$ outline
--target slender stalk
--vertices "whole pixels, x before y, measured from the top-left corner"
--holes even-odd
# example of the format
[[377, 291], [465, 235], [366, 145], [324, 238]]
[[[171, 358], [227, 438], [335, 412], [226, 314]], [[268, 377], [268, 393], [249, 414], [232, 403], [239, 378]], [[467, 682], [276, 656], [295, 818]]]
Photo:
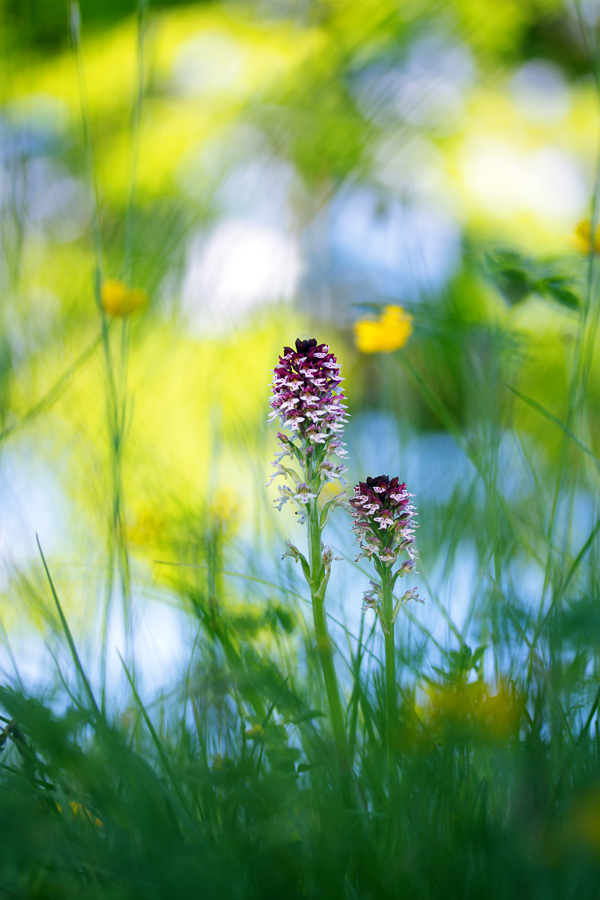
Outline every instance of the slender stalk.
[[[394, 608], [393, 589], [397, 579], [414, 570], [414, 519], [416, 511], [405, 483], [400, 484], [399, 477], [379, 476], [369, 477], [355, 487], [353, 497], [349, 502], [355, 522], [353, 529], [359, 543], [362, 555], [371, 558], [380, 581], [370, 581], [371, 589], [364, 594], [364, 609], [372, 609], [379, 619], [384, 636], [385, 660], [385, 734], [388, 780], [390, 823], [399, 804], [399, 782], [396, 750], [397, 716], [394, 625], [397, 612]], [[411, 599], [419, 600], [413, 587], [401, 597], [398, 605]], [[409, 558], [394, 571], [399, 556], [405, 551]]]
[[382, 582], [382, 612], [385, 625], [384, 635], [385, 653], [385, 687], [386, 709], [386, 749], [390, 803], [393, 810], [396, 806], [399, 786], [396, 759], [396, 724], [397, 716], [396, 693], [396, 679], [394, 625], [392, 620], [393, 606], [391, 571], [388, 567], [383, 573]]
[[338, 761], [340, 767], [342, 796], [345, 806], [352, 806], [350, 770], [350, 761], [340, 692], [334, 664], [332, 644], [328, 629], [325, 608], [325, 592], [322, 588], [323, 580], [326, 576], [322, 559], [321, 540], [321, 529], [319, 519], [318, 500], [314, 500], [310, 505], [308, 516], [310, 581], [311, 600], [318, 653], [324, 679]]
[[[273, 464], [279, 476], [292, 479], [296, 487], [279, 486], [280, 500], [275, 502], [279, 509], [287, 502], [292, 502], [308, 528], [308, 559], [288, 541], [285, 556], [292, 556], [301, 566], [310, 591], [318, 654], [324, 679], [340, 773], [342, 800], [347, 809], [352, 807], [351, 765], [342, 702], [333, 659], [333, 647], [327, 626], [327, 620], [324, 606], [332, 559], [331, 549], [322, 547], [321, 534], [330, 512], [343, 501], [345, 495], [343, 491], [319, 509], [319, 496], [325, 483], [341, 477], [345, 469], [343, 462], [334, 462], [345, 455], [341, 435], [346, 419], [339, 364], [327, 345], [318, 343], [314, 338], [306, 340], [297, 338], [294, 349], [286, 347], [274, 371], [271, 419], [278, 417], [282, 426], [291, 430], [292, 438], [283, 433], [278, 434], [280, 451]], [[281, 461], [289, 457], [293, 464], [299, 463], [302, 475]]]
[[[79, 89], [84, 149], [84, 163], [92, 204], [92, 226], [95, 250], [94, 295], [101, 323], [101, 339], [105, 359], [107, 418], [112, 482], [111, 487], [111, 503], [107, 533], [107, 576], [102, 627], [102, 640], [100, 666], [101, 694], [101, 705], [104, 712], [106, 694], [107, 638], [114, 587], [115, 566], [120, 574], [126, 642], [126, 654], [130, 670], [135, 674], [131, 617], [131, 585], [128, 553], [125, 529], [125, 504], [122, 472], [123, 450], [126, 434], [126, 326], [123, 327], [120, 365], [111, 343], [110, 325], [102, 303], [102, 286], [104, 279], [103, 246], [99, 212], [98, 191], [95, 175], [91, 121], [81, 46], [81, 17], [79, 3], [74, 0], [70, 6], [70, 26], [72, 47]], [[143, 19], [141, 11], [139, 19], [141, 32]], [[133, 121], [139, 122], [139, 110]]]

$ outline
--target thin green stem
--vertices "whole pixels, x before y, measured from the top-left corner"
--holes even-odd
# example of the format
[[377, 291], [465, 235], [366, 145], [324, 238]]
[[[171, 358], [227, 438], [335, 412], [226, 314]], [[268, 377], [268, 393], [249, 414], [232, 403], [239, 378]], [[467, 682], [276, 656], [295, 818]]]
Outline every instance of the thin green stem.
[[385, 650], [385, 687], [386, 709], [386, 750], [388, 774], [389, 797], [392, 811], [396, 809], [399, 788], [396, 755], [396, 725], [397, 717], [396, 694], [396, 678], [394, 628], [394, 624], [392, 620], [393, 608], [393, 602], [391, 576], [391, 570], [386, 568], [382, 578], [383, 601], [382, 606], [383, 617], [385, 624], [384, 636]]
[[[126, 386], [125, 382], [126, 336], [126, 327], [123, 328], [120, 371], [116, 365], [110, 338], [110, 325], [102, 304], [102, 286], [104, 278], [103, 247], [99, 212], [98, 191], [95, 176], [91, 122], [81, 43], [81, 16], [78, 1], [70, 4], [70, 26], [72, 47], [79, 89], [84, 149], [84, 163], [92, 204], [92, 226], [96, 258], [94, 277], [94, 295], [101, 323], [101, 339], [104, 352], [107, 384], [107, 415], [112, 481], [112, 502], [109, 516], [107, 550], [107, 575], [101, 656], [102, 709], [104, 709], [106, 692], [106, 666], [107, 636], [114, 585], [115, 563], [120, 573], [127, 650], [126, 654], [130, 669], [135, 674], [131, 620], [131, 591], [129, 563], [125, 529], [124, 494], [122, 474], [123, 448], [125, 437]], [[119, 370], [122, 376], [118, 382], [116, 374]]]
[[309, 504], [308, 519], [310, 570], [310, 591], [318, 654], [324, 679], [340, 773], [342, 800], [346, 807], [352, 807], [351, 774], [350, 760], [340, 693], [333, 658], [333, 648], [327, 625], [327, 619], [325, 611], [325, 591], [327, 575], [322, 558], [320, 517], [317, 498]]

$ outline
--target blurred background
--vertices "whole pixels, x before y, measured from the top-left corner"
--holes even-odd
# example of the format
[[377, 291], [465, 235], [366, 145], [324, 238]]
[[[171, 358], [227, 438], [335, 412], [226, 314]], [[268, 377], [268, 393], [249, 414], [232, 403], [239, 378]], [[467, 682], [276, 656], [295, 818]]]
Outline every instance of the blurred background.
[[[123, 0], [2, 0], [0, 38], [0, 660], [4, 676], [42, 687], [54, 679], [58, 628], [36, 541], [37, 533], [61, 601], [97, 678], [107, 678], [116, 703], [122, 686], [117, 648], [132, 662], [144, 692], [168, 689], [187, 663], [196, 633], [194, 595], [221, 596], [251, 639], [272, 646], [271, 620], [283, 621], [303, 588], [290, 559], [280, 562], [284, 539], [305, 540], [292, 514], [272, 510], [275, 486], [266, 489], [277, 428], [266, 426], [271, 372], [283, 347], [302, 334], [329, 343], [342, 364], [351, 418], [347, 431], [351, 481], [384, 472], [405, 479], [420, 512], [418, 589], [426, 604], [408, 609], [399, 627], [407, 673], [440, 643], [494, 644], [484, 663], [489, 677], [520, 664], [513, 619], [524, 628], [552, 602], [553, 575], [576, 602], [595, 565], [599, 371], [595, 350], [596, 296], [593, 258], [599, 145], [596, 40], [600, 6], [595, 0], [275, 0], [191, 3]], [[369, 568], [354, 566], [347, 515], [338, 510], [328, 538], [344, 557], [332, 577], [330, 608], [340, 641], [358, 630]], [[385, 344], [385, 324], [368, 348], [356, 343], [356, 323], [377, 321], [390, 305], [412, 316], [412, 332]], [[566, 446], [563, 423], [578, 439]]]

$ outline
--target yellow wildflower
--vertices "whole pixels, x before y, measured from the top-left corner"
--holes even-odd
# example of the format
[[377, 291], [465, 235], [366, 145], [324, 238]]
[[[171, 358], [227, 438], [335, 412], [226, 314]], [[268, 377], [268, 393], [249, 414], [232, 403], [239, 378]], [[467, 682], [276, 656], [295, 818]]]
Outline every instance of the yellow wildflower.
[[364, 353], [391, 352], [404, 346], [413, 330], [412, 323], [412, 317], [399, 306], [391, 305], [385, 307], [378, 320], [366, 319], [361, 319], [354, 324], [355, 340], [358, 350]]
[[482, 727], [489, 738], [501, 741], [511, 736], [519, 726], [520, 713], [514, 702], [511, 692], [506, 686], [501, 685], [496, 695], [491, 695], [487, 686], [481, 680], [456, 686], [444, 685], [432, 685], [427, 692], [431, 705], [428, 711], [424, 711], [424, 716], [429, 719], [430, 725], [464, 727], [475, 725], [478, 729]]
[[265, 736], [265, 732], [263, 728], [260, 724], [255, 724], [252, 728], [246, 731], [246, 737], [251, 740], [259, 742], [264, 740]]
[[128, 289], [125, 284], [117, 280], [106, 280], [102, 286], [101, 299], [104, 310], [108, 315], [124, 317], [129, 315], [143, 308], [148, 303], [148, 296], [142, 289]]
[[[79, 803], [73, 801], [69, 801], [69, 805], [71, 812], [72, 818], [85, 816], [89, 819], [98, 827], [103, 827], [102, 821], [92, 814], [86, 807]], [[59, 803], [55, 803], [60, 814], [62, 812], [62, 807]]]
[[[579, 223], [576, 228], [574, 233], [573, 246], [577, 249], [585, 253], [589, 253], [591, 248], [590, 246], [591, 240], [591, 223], [588, 218]], [[595, 253], [600, 252], [600, 227], [596, 226], [593, 243], [593, 249]]]

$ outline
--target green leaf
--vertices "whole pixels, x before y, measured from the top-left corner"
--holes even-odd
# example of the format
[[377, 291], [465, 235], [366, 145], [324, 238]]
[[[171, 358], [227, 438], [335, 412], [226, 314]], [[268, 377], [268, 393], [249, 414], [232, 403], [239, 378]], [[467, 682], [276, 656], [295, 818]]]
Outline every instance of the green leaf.
[[477, 648], [474, 652], [472, 656], [472, 664], [474, 668], [477, 664], [483, 657], [486, 649], [487, 649], [488, 645], [484, 645]]
[[571, 283], [571, 280], [563, 276], [558, 275], [537, 281], [536, 289], [539, 294], [554, 300], [570, 309], [579, 310], [581, 306], [581, 302], [578, 296], [566, 286]]
[[291, 723], [296, 725], [306, 721], [309, 721], [315, 718], [321, 717], [325, 717], [326, 714], [321, 711], [316, 709], [312, 709], [296, 717], [291, 718], [290, 721]]
[[512, 250], [500, 250], [485, 256], [485, 263], [487, 272], [509, 303], [514, 305], [523, 301], [533, 294], [537, 294], [547, 299], [553, 300], [570, 309], [577, 310], [581, 308], [581, 301], [571, 288], [574, 278], [557, 271], [557, 263], [553, 260], [535, 261]]

